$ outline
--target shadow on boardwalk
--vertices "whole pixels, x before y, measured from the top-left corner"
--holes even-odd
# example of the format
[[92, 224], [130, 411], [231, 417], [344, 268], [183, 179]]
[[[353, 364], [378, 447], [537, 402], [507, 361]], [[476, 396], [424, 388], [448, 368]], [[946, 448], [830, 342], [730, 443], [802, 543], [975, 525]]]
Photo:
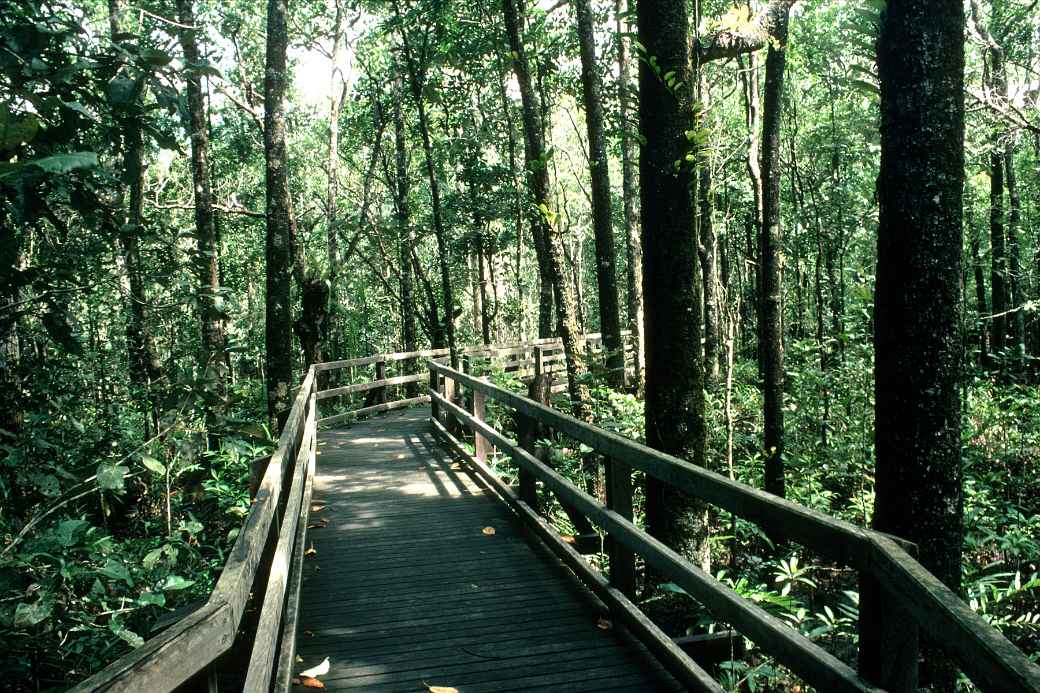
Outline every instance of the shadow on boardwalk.
[[310, 536], [315, 553], [306, 558], [297, 650], [302, 670], [330, 657], [331, 670], [321, 679], [329, 690], [388, 691], [426, 691], [429, 685], [456, 687], [461, 693], [496, 691], [643, 691], [680, 689], [631, 637], [620, 629], [600, 630], [596, 623], [606, 610], [551, 555], [527, 542], [523, 529], [496, 495], [460, 468], [436, 444], [429, 430], [429, 409], [415, 408], [321, 434], [313, 506]]

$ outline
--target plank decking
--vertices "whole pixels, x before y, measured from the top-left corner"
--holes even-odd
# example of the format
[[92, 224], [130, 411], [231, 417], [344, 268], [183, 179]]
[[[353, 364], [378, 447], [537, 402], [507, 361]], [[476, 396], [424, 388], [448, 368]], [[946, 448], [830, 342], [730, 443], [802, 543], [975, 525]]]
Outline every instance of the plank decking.
[[430, 434], [428, 408], [417, 408], [320, 434], [313, 506], [309, 539], [315, 551], [305, 562], [298, 640], [299, 670], [330, 658], [330, 672], [320, 678], [328, 690], [422, 692], [433, 686], [455, 687], [462, 693], [498, 691], [634, 691], [680, 689], [628, 634], [617, 628], [601, 631], [596, 622], [605, 612], [601, 604], [542, 548], [529, 544], [517, 520], [495, 494], [454, 464]]

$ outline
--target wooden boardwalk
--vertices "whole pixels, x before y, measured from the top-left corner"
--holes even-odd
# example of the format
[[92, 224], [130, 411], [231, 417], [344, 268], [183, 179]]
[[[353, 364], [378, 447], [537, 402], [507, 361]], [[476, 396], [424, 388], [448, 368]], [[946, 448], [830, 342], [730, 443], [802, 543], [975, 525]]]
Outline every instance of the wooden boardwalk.
[[428, 407], [396, 413], [320, 434], [312, 508], [325, 507], [311, 515], [310, 541], [315, 551], [305, 561], [297, 646], [299, 671], [330, 658], [330, 671], [320, 678], [328, 690], [422, 692], [433, 686], [455, 687], [462, 693], [497, 691], [644, 691], [681, 689], [620, 626], [605, 631], [596, 626], [605, 609], [552, 555], [527, 539], [518, 521], [492, 491], [454, 464], [430, 433]]

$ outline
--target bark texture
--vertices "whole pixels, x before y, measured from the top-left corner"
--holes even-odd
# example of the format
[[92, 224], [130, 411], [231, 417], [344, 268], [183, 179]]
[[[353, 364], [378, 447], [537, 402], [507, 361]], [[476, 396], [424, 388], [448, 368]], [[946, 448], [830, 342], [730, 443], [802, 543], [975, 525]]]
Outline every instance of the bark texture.
[[286, 58], [288, 39], [286, 19], [287, 0], [268, 0], [267, 11], [264, 135], [266, 174], [266, 213], [265, 376], [267, 391], [269, 422], [272, 432], [280, 431], [291, 405], [292, 369], [291, 294], [291, 245], [294, 234], [286, 162], [285, 128]]
[[[879, 215], [877, 275], [875, 308], [876, 484], [874, 528], [906, 538], [918, 544], [920, 563], [956, 592], [960, 591], [963, 509], [959, 384], [963, 348], [961, 331], [962, 193], [964, 178], [964, 11], [959, 0], [890, 0], [882, 16], [878, 52], [881, 99], [881, 163], [878, 181]], [[937, 651], [924, 653], [934, 690], [953, 690], [953, 674]], [[861, 665], [869, 674], [877, 662], [861, 661]], [[864, 614], [876, 607], [868, 601], [861, 606]]]
[[578, 418], [589, 419], [589, 391], [583, 380], [585, 368], [573, 297], [568, 289], [563, 258], [562, 240], [556, 237], [552, 228], [548, 170], [541, 124], [540, 108], [531, 82], [529, 66], [520, 32], [520, 20], [515, 0], [503, 0], [503, 14], [512, 54], [513, 67], [520, 87], [523, 116], [528, 185], [531, 195], [529, 214], [536, 245], [542, 243], [540, 266], [544, 264], [549, 272], [552, 292], [556, 299], [557, 331], [565, 351], [568, 386], [574, 412]]
[[[194, 210], [197, 244], [194, 262], [197, 285], [197, 306], [201, 335], [201, 347], [199, 357], [199, 370], [203, 380], [207, 427], [210, 432], [211, 448], [217, 443], [211, 433], [221, 425], [226, 401], [226, 374], [223, 299], [220, 293], [219, 250], [209, 169], [208, 146], [208, 126], [200, 74], [194, 67], [202, 63], [195, 29], [181, 28], [179, 35], [186, 65], [185, 76], [188, 112], [187, 122], [191, 143], [191, 161], [194, 196]], [[178, 17], [181, 24], [187, 27], [195, 27], [192, 0], [177, 0]]]
[[[638, 36], [648, 55], [656, 57], [661, 75], [646, 61], [639, 61], [639, 127], [643, 139], [640, 149], [641, 216], [646, 334], [645, 428], [648, 445], [702, 466], [705, 442], [700, 280], [694, 237], [692, 170], [682, 163], [687, 152], [686, 132], [692, 119], [688, 95], [670, 90], [660, 76], [674, 69], [680, 84], [691, 84], [687, 10], [685, 4], [662, 0], [637, 0]], [[706, 504], [648, 477], [646, 487], [646, 514], [649, 532], [704, 567], [709, 563]]]
[[[399, 76], [394, 82], [393, 114], [395, 143], [395, 186], [399, 261], [401, 266], [400, 287], [403, 348], [408, 352], [417, 350], [416, 311], [413, 284], [414, 286], [411, 258], [414, 246], [414, 231], [410, 222], [408, 163], [408, 153], [402, 107], [402, 85]], [[405, 372], [416, 373], [417, 365], [416, 359], [410, 359], [405, 362]], [[410, 383], [405, 386], [408, 397], [415, 397], [418, 391], [417, 383]]]
[[599, 68], [596, 62], [594, 25], [590, 0], [574, 0], [581, 60], [581, 77], [584, 100], [589, 149], [590, 180], [600, 324], [606, 358], [607, 382], [616, 389], [623, 389], [625, 380], [624, 355], [620, 332], [621, 328], [616, 273], [616, 259], [612, 221], [610, 185]]

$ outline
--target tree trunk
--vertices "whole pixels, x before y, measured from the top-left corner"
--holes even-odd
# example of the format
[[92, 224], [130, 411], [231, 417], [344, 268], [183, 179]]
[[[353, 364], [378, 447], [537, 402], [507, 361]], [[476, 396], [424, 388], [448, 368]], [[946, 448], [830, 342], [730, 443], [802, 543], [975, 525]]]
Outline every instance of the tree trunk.
[[626, 273], [628, 305], [628, 321], [633, 349], [634, 373], [632, 384], [637, 393], [642, 393], [645, 369], [644, 316], [642, 285], [642, 251], [636, 202], [637, 195], [636, 178], [637, 173], [635, 125], [632, 121], [631, 102], [634, 97], [628, 43], [624, 35], [630, 30], [627, 21], [622, 17], [628, 10], [628, 0], [615, 0], [615, 14], [617, 26], [619, 97], [621, 132], [621, 152], [623, 205], [627, 258], [627, 269]]
[[503, 0], [503, 12], [512, 54], [513, 67], [519, 83], [523, 113], [528, 184], [532, 197], [531, 227], [537, 246], [541, 237], [543, 247], [539, 264], [549, 270], [550, 288], [556, 298], [557, 331], [564, 348], [569, 391], [575, 416], [586, 421], [590, 416], [588, 387], [583, 381], [585, 366], [575, 316], [575, 306], [567, 285], [563, 258], [562, 241], [552, 230], [547, 159], [544, 149], [539, 106], [531, 83], [529, 67], [520, 32], [519, 14], [514, 0]]
[[[693, 233], [694, 223], [692, 171], [685, 163], [687, 144], [685, 133], [692, 121], [690, 93], [673, 94], [649, 62], [639, 61], [639, 83], [641, 216], [646, 334], [645, 424], [647, 444], [654, 448], [703, 466], [705, 437], [701, 335], [700, 278]], [[649, 532], [706, 569], [709, 565], [707, 504], [648, 476], [646, 484], [646, 515]], [[687, 5], [666, 0], [637, 0], [638, 36], [648, 55], [656, 57], [661, 74], [674, 70], [679, 85], [691, 85]], [[676, 172], [676, 162], [683, 162]]]
[[767, 54], [762, 121], [763, 127], [761, 172], [763, 184], [763, 212], [759, 243], [761, 275], [760, 296], [759, 349], [762, 366], [764, 433], [764, 489], [783, 498], [785, 491], [783, 456], [784, 446], [783, 392], [784, 384], [784, 356], [781, 305], [781, 281], [782, 247], [780, 205], [780, 131], [786, 57], [788, 6], [783, 3]]
[[342, 77], [338, 65], [343, 29], [343, 4], [337, 0], [334, 20], [330, 61], [332, 65], [329, 98], [329, 129], [326, 159], [326, 171], [327, 181], [325, 206], [329, 294], [327, 315], [323, 327], [323, 340], [330, 354], [335, 357], [339, 355], [338, 334], [338, 322], [339, 304], [338, 289], [340, 266], [338, 216], [339, 176], [339, 119], [346, 86], [339, 87]]
[[294, 234], [289, 194], [285, 134], [286, 55], [288, 40], [286, 20], [287, 0], [268, 0], [266, 49], [264, 134], [265, 154], [266, 223], [265, 370], [269, 422], [272, 432], [280, 432], [291, 406], [292, 370], [291, 291], [291, 247]]
[[[413, 289], [413, 275], [411, 257], [414, 251], [414, 231], [410, 223], [408, 161], [407, 143], [402, 108], [403, 97], [401, 80], [397, 69], [393, 91], [393, 110], [395, 145], [395, 184], [399, 260], [401, 265], [400, 288], [403, 349], [408, 352], [417, 350], [417, 338], [415, 316], [416, 310]], [[417, 359], [408, 359], [404, 364], [405, 373], [414, 374], [417, 368]], [[406, 386], [407, 397], [415, 397], [418, 392], [417, 384], [409, 382]]]
[[[960, 370], [963, 349], [961, 330], [962, 194], [964, 179], [964, 17], [962, 3], [951, 0], [890, 0], [882, 14], [877, 48], [881, 95], [881, 163], [878, 181], [879, 217], [875, 310], [876, 482], [874, 528], [915, 541], [921, 563], [955, 592], [960, 592], [963, 508], [961, 451]], [[934, 690], [953, 690], [954, 671], [936, 650], [924, 655]], [[860, 612], [877, 616], [861, 624], [861, 640], [878, 637], [879, 629], [891, 616], [879, 613], [868, 591]], [[879, 677], [879, 662], [870, 658], [872, 650], [861, 650], [861, 667], [874, 683], [888, 687]]]
[[[219, 249], [215, 224], [208, 158], [208, 130], [200, 76], [194, 66], [202, 63], [194, 29], [182, 28], [179, 36], [187, 68], [185, 72], [188, 113], [187, 124], [191, 140], [191, 157], [197, 249], [194, 263], [198, 285], [197, 289], [199, 320], [201, 330], [200, 373], [203, 379], [207, 430], [211, 449], [215, 448], [218, 440], [214, 433], [222, 424], [226, 402], [226, 372], [223, 298], [220, 294]], [[192, 0], [177, 0], [179, 22], [186, 27], [195, 27]]]
[[976, 310], [979, 317], [979, 360], [981, 365], [987, 363], [989, 358], [989, 321], [985, 318], [989, 313], [989, 308], [987, 304], [984, 265], [981, 258], [979, 233], [972, 220], [971, 209], [969, 206], [968, 211], [968, 227], [970, 234], [970, 249], [973, 267], [976, 299]]
[[1004, 168], [1009, 206], [1008, 226], [1006, 231], [1008, 260], [1008, 271], [1010, 302], [1009, 310], [1014, 311], [1009, 315], [1010, 325], [1009, 332], [1012, 338], [1012, 354], [1016, 371], [1020, 373], [1025, 369], [1025, 325], [1024, 294], [1022, 287], [1020, 230], [1021, 226], [1021, 201], [1019, 196], [1014, 164], [1014, 147], [1009, 143], [1004, 152]]
[[416, 105], [430, 189], [435, 238], [437, 243], [442, 295], [444, 307], [444, 328], [447, 340], [452, 368], [457, 369], [461, 366], [455, 332], [455, 305], [450, 275], [450, 252], [443, 215], [437, 167], [432, 146], [430, 126], [423, 91], [427, 66], [418, 64], [412, 53], [406, 30], [400, 31], [411, 91]]
[[594, 24], [589, 0], [574, 0], [581, 57], [581, 74], [588, 138], [592, 204], [592, 215], [595, 243], [597, 285], [599, 302], [600, 329], [602, 334], [608, 383], [615, 389], [623, 389], [625, 380], [624, 352], [622, 343], [616, 273], [616, 261], [612, 221], [609, 173], [599, 71], [596, 61]]
[[[744, 303], [748, 308], [748, 323], [753, 314], [755, 321], [755, 334], [759, 334], [761, 271], [760, 252], [758, 240], [762, 226], [763, 202], [763, 182], [761, 170], [761, 114], [758, 75], [754, 53], [748, 55], [747, 67], [745, 70], [742, 57], [737, 57], [742, 83], [746, 120], [749, 142], [745, 163], [748, 173], [752, 196], [752, 208], [749, 212], [745, 227], [747, 232], [747, 255], [754, 269], [753, 280], [748, 283], [748, 294]], [[760, 378], [763, 372], [762, 355], [756, 338], [754, 343], [756, 360]]]
[[1003, 155], [998, 150], [990, 154], [990, 225], [991, 247], [991, 281], [992, 335], [992, 348], [998, 355], [1007, 347], [1008, 325], [1007, 313], [1009, 306], [1007, 275], [1008, 266], [1005, 239], [1003, 200], [1004, 188]]

